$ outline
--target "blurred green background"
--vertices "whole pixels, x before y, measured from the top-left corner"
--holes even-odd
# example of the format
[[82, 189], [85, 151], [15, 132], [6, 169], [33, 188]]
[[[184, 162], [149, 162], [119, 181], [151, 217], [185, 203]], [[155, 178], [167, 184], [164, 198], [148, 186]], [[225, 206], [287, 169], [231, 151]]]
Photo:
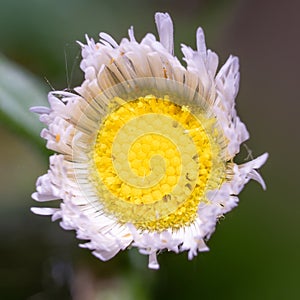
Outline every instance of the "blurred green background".
[[[263, 0], [198, 1], [194, 0], [177, 1], [173, 0], [122, 1], [72, 0], [0, 0], [0, 54], [1, 146], [0, 164], [1, 168], [0, 253], [0, 299], [71, 299], [80, 300], [109, 299], [300, 299], [300, 259], [299, 216], [300, 210], [299, 183], [299, 114], [300, 20], [298, 16], [300, 2], [296, 0], [281, 1]], [[210, 252], [200, 254], [192, 261], [188, 261], [186, 252], [179, 255], [168, 253], [158, 256], [162, 268], [158, 271], [147, 270], [147, 258], [137, 254], [135, 250], [125, 251], [105, 264], [92, 256], [88, 250], [79, 248], [74, 232], [66, 232], [48, 218], [33, 215], [28, 209], [35, 204], [30, 195], [34, 191], [36, 178], [46, 172], [48, 163], [47, 152], [42, 150], [44, 143], [37, 135], [41, 127], [36, 116], [27, 114], [29, 106], [44, 104], [52, 85], [57, 90], [78, 86], [83, 79], [79, 69], [80, 53], [76, 40], [84, 41], [84, 33], [96, 39], [100, 31], [109, 32], [118, 41], [127, 34], [129, 26], [134, 25], [136, 35], [139, 39], [148, 32], [156, 32], [153, 17], [156, 11], [170, 12], [175, 25], [176, 54], [180, 57], [180, 42], [195, 46], [195, 32], [198, 25], [205, 29], [207, 45], [219, 54], [223, 64], [230, 53], [239, 56], [241, 67], [241, 86], [237, 101], [238, 112], [251, 134], [251, 138], [247, 143], [256, 157], [266, 151], [270, 153], [270, 158], [261, 172], [266, 181], [268, 189], [264, 193], [256, 182], [250, 182], [241, 194], [239, 206], [221, 221], [215, 233], [209, 242]], [[33, 128], [37, 134], [31, 135], [26, 132], [27, 126]], [[17, 126], [19, 119], [24, 123], [23, 129]], [[239, 158], [247, 157], [244, 150]]]

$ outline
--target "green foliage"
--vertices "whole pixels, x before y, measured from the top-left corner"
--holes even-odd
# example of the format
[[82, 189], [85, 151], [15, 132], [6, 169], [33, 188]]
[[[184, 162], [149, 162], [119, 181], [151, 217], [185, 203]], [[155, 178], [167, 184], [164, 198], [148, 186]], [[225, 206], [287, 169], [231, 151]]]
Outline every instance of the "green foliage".
[[1, 122], [21, 133], [35, 140], [39, 137], [39, 133], [43, 125], [38, 121], [38, 117], [33, 115], [29, 110], [30, 106], [47, 105], [46, 98], [46, 90], [41, 82], [40, 82], [31, 74], [15, 64], [11, 62], [3, 56], [0, 56], [0, 110]]

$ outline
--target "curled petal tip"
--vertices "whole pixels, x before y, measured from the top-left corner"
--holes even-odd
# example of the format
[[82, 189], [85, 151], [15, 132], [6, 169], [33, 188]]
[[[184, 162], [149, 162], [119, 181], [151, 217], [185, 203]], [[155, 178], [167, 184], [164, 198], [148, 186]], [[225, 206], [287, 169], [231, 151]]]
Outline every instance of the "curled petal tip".
[[269, 156], [269, 154], [267, 153], [265, 153], [261, 155], [254, 160], [255, 164], [254, 162], [254, 168], [257, 169], [261, 167], [263, 165], [264, 165], [267, 160]]

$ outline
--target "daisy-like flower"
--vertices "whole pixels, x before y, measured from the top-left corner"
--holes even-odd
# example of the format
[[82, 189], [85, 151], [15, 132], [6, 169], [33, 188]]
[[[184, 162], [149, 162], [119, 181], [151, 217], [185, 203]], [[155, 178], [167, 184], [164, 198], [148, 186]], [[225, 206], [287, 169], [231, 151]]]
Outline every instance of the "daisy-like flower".
[[136, 41], [132, 27], [128, 31], [129, 39], [125, 38], [119, 44], [108, 34], [100, 32], [100, 41], [96, 42], [86, 36], [87, 44], [79, 43], [82, 48], [81, 68], [85, 75], [85, 81], [72, 92], [56, 91], [49, 94], [49, 107], [35, 107], [31, 109], [40, 115], [40, 120], [48, 126], [40, 134], [47, 142], [47, 147], [58, 153], [50, 156], [50, 167], [47, 173], [37, 179], [37, 191], [32, 195], [35, 200], [41, 202], [61, 199], [60, 208], [33, 207], [32, 211], [41, 215], [52, 215], [52, 220], [61, 219], [60, 225], [66, 230], [76, 230], [78, 238], [87, 242], [79, 246], [91, 249], [94, 255], [104, 261], [111, 259], [120, 251], [130, 246], [137, 247], [142, 254], [149, 255], [149, 268], [158, 269], [157, 253], [165, 249], [176, 252], [188, 251], [188, 258], [192, 259], [200, 251], [207, 251], [206, 242], [214, 231], [218, 219], [237, 205], [239, 193], [250, 179], [257, 180], [265, 190], [264, 181], [257, 171], [266, 161], [267, 153], [241, 165], [234, 164], [234, 158], [240, 150], [240, 145], [250, 137], [246, 128], [237, 115], [235, 108], [235, 100], [239, 85], [239, 63], [237, 57], [231, 56], [218, 72], [218, 55], [206, 48], [203, 31], [199, 27], [196, 34], [197, 50], [181, 45], [186, 67], [173, 55], [173, 25], [169, 14], [157, 13], [155, 19], [160, 40], [148, 33], [140, 42]]

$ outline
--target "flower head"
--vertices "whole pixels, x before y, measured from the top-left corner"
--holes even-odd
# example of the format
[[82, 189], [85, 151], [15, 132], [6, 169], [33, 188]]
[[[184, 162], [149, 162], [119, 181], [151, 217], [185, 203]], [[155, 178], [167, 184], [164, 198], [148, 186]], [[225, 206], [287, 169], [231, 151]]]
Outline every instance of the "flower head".
[[59, 208], [32, 208], [33, 212], [43, 215], [52, 215], [53, 220], [60, 219], [62, 228], [76, 230], [78, 239], [89, 240], [80, 246], [93, 250], [93, 254], [102, 260], [108, 260], [131, 245], [138, 248], [141, 253], [149, 255], [149, 268], [159, 268], [156, 255], [158, 251], [165, 249], [176, 252], [187, 251], [190, 260], [200, 251], [207, 251], [206, 241], [214, 231], [218, 219], [237, 205], [239, 193], [250, 179], [256, 180], [265, 188], [264, 181], [256, 170], [264, 164], [267, 158], [267, 153], [240, 166], [233, 162], [234, 158], [240, 150], [240, 145], [250, 137], [245, 126], [236, 114], [235, 101], [239, 84], [239, 63], [236, 57], [231, 56], [217, 74], [218, 56], [214, 52], [207, 50], [202, 29], [197, 30], [197, 50], [181, 45], [186, 67], [173, 55], [173, 25], [169, 14], [156, 13], [155, 18], [159, 36], [159, 41], [151, 34], [147, 34], [140, 43], [135, 40], [133, 28], [129, 29], [129, 39], [125, 38], [119, 44], [108, 34], [100, 33], [100, 42], [87, 38], [87, 45], [79, 43], [82, 48], [81, 68], [85, 75], [85, 81], [72, 92], [56, 91], [49, 94], [50, 108], [36, 107], [31, 109], [40, 115], [40, 120], [48, 126], [40, 134], [47, 142], [47, 147], [57, 152], [50, 159], [49, 172], [37, 179], [37, 190], [32, 197], [37, 201], [62, 200]]

